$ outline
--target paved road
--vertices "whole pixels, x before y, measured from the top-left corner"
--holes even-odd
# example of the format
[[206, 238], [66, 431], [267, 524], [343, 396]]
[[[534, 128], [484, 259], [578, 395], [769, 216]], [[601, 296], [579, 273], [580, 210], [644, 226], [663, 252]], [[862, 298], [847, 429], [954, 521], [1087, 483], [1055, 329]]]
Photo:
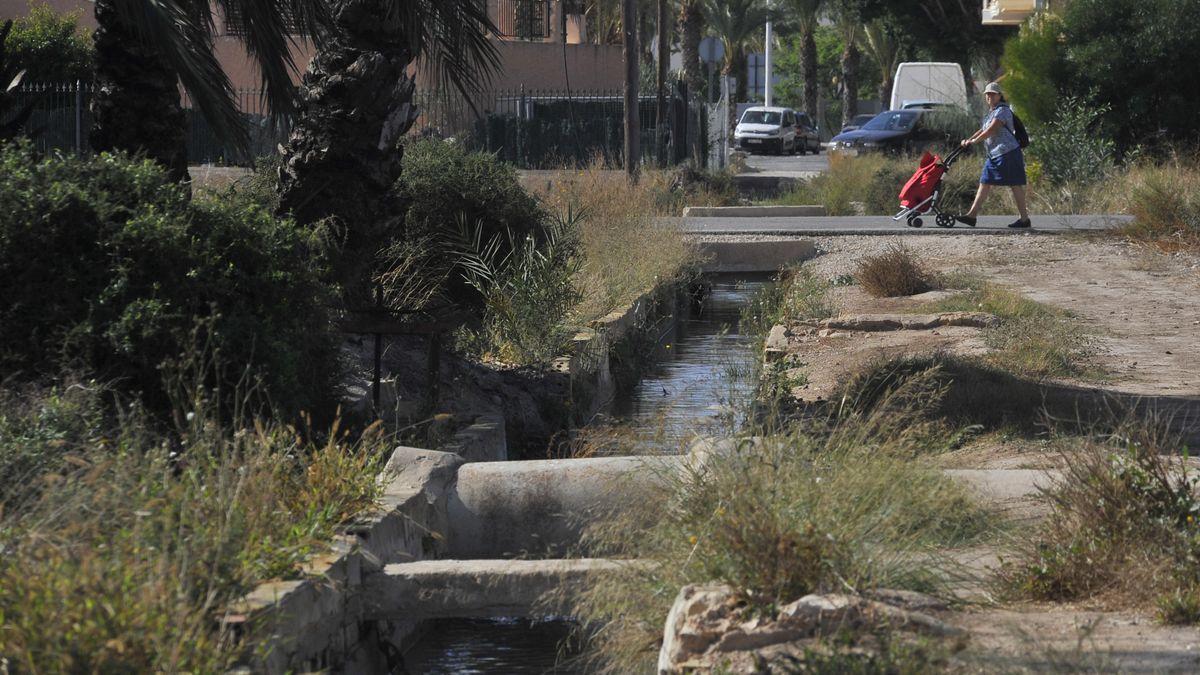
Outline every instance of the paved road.
[[1075, 231], [1102, 230], [1130, 220], [1130, 216], [1086, 215], [1065, 216], [1053, 215], [1034, 216], [1032, 229], [1010, 229], [1005, 226], [1016, 218], [1009, 216], [985, 216], [980, 218], [977, 228], [970, 228], [960, 224], [953, 228], [937, 228], [928, 217], [924, 228], [908, 228], [903, 222], [897, 223], [887, 216], [841, 217], [804, 217], [680, 218], [686, 234], [782, 235], [805, 235], [809, 236], [867, 234], [879, 235], [894, 234], [994, 234], [1012, 234], [1029, 233], [1060, 234]]
[[757, 173], [787, 177], [806, 178], [828, 170], [828, 155], [823, 151], [818, 155], [775, 156], [771, 155], [752, 155], [747, 158], [747, 166]]

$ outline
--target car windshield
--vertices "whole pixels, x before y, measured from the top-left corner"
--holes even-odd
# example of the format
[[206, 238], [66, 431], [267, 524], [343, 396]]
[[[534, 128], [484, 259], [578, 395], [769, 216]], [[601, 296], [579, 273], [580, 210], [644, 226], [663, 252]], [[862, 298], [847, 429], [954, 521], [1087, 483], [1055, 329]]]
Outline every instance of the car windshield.
[[777, 112], [757, 110], [747, 110], [741, 119], [741, 123], [746, 124], [755, 124], [780, 125], [781, 121], [781, 113]]
[[890, 111], [879, 114], [864, 125], [862, 129], [866, 130], [885, 131], [907, 131], [912, 127], [920, 113], [906, 111], [902, 112]]

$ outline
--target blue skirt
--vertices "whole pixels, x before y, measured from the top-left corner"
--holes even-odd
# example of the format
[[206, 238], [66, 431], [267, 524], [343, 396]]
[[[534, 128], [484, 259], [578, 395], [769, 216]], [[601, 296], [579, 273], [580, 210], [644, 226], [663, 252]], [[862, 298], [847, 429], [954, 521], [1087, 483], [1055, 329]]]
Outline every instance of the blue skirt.
[[984, 164], [979, 182], [983, 184], [1003, 186], [1024, 186], [1027, 182], [1023, 152], [1019, 149], [1015, 149], [999, 157], [989, 157]]

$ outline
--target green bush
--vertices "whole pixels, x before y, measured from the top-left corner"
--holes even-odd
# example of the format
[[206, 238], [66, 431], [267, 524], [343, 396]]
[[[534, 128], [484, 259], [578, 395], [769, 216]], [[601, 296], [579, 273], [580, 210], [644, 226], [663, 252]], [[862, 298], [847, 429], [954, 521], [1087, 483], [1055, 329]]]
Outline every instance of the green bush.
[[484, 329], [468, 337], [462, 342], [470, 351], [485, 352], [506, 362], [524, 365], [545, 364], [568, 351], [574, 331], [568, 320], [582, 298], [574, 283], [582, 264], [579, 254], [579, 213], [570, 212], [555, 220], [547, 230], [544, 243], [538, 244], [531, 236], [519, 241], [497, 237], [486, 240], [479, 229], [463, 234], [463, 249], [459, 253], [468, 283], [485, 299]]
[[67, 367], [117, 382], [123, 390], [143, 393], [151, 408], [167, 409], [163, 366], [195, 347], [217, 359], [227, 372], [209, 384], [260, 383], [266, 396], [284, 413], [316, 408], [329, 399], [335, 364], [325, 288], [318, 279], [323, 266], [301, 230], [252, 201], [221, 198], [192, 200], [154, 163], [105, 154], [89, 160], [61, 157], [34, 160], [28, 144], [0, 147], [0, 288], [0, 372], [30, 378], [55, 374]]
[[90, 35], [78, 25], [81, 11], [58, 14], [47, 3], [30, 1], [28, 16], [16, 18], [6, 43], [8, 54], [16, 71], [26, 70], [24, 81], [32, 83], [59, 83], [91, 80], [94, 50]]
[[[212, 406], [199, 405], [178, 434], [164, 435], [137, 410], [123, 405], [118, 419], [100, 414], [110, 393], [92, 384], [46, 393], [26, 390], [0, 396], [0, 477], [6, 481], [0, 496], [0, 660], [13, 673], [228, 672], [241, 658], [263, 650], [259, 628], [251, 623], [245, 633], [221, 620], [234, 601], [265, 580], [303, 578], [302, 564], [315, 553], [326, 552], [333, 532], [342, 524], [374, 505], [380, 493], [376, 476], [390, 441], [375, 426], [353, 442], [340, 433], [329, 433], [325, 443], [305, 442], [295, 428], [265, 419], [243, 427], [226, 427]], [[35, 488], [43, 498], [28, 499]]]
[[[463, 222], [480, 229], [484, 242], [498, 236], [501, 241], [522, 241], [528, 236], [541, 237], [547, 216], [535, 198], [521, 186], [515, 169], [489, 154], [467, 152], [459, 144], [432, 139], [424, 139], [406, 145], [402, 176], [395, 188], [405, 204], [405, 239], [452, 240], [458, 231], [458, 223]], [[448, 290], [452, 299], [479, 302], [479, 297], [458, 277], [452, 278]]]
[[1092, 106], [1077, 98], [1069, 97], [1062, 100], [1052, 120], [1038, 130], [1036, 143], [1031, 144], [1030, 153], [1041, 164], [1043, 177], [1053, 186], [1072, 184], [1087, 186], [1105, 178], [1114, 167], [1115, 147], [1114, 142], [1104, 136], [1098, 123], [1109, 110], [1107, 106]]

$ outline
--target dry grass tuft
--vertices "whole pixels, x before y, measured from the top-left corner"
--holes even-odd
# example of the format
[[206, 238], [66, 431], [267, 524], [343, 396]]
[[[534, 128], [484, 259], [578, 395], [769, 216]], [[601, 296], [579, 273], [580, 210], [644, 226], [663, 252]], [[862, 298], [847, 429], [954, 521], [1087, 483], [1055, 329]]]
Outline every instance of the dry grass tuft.
[[987, 529], [987, 519], [962, 488], [925, 462], [922, 449], [928, 438], [891, 406], [884, 414], [859, 416], [847, 415], [836, 424], [811, 424], [785, 435], [755, 440], [745, 436], [683, 475], [664, 475], [667, 487], [629, 495], [629, 511], [589, 529], [587, 554], [650, 561], [590, 588], [571, 611], [596, 629], [592, 642], [602, 669], [611, 672], [645, 672], [652, 666], [667, 612], [680, 586], [720, 580], [739, 589], [752, 605], [765, 608], [811, 593], [891, 587], [936, 591], [944, 576], [931, 549], [977, 540]]
[[1118, 230], [1119, 234], [1135, 241], [1146, 243], [1166, 252], [1187, 251], [1200, 252], [1200, 167], [1196, 163], [1177, 160], [1160, 166], [1149, 165], [1132, 167], [1121, 178], [1113, 193], [1127, 195], [1127, 211], [1135, 217], [1133, 222]]
[[938, 276], [921, 261], [913, 250], [903, 243], [892, 243], [880, 254], [866, 257], [859, 261], [854, 277], [867, 293], [875, 297], [896, 297], [914, 295], [934, 289], [939, 285]]
[[660, 205], [656, 181], [668, 179], [649, 173], [637, 184], [631, 186], [623, 173], [604, 169], [603, 164], [595, 163], [589, 168], [561, 177], [549, 192], [544, 192], [539, 196], [551, 209], [565, 213], [569, 208], [581, 214], [579, 233], [582, 268], [576, 283], [584, 298], [575, 312], [582, 323], [599, 319], [615, 309], [627, 305], [658, 285], [683, 278], [696, 260], [697, 253], [694, 247], [686, 243], [678, 226], [658, 220], [671, 207]]
[[1019, 376], [1039, 381], [1056, 378], [1101, 380], [1106, 374], [1092, 363], [1100, 348], [1094, 336], [1080, 321], [1067, 311], [1034, 301], [1013, 290], [994, 284], [984, 283], [973, 289], [931, 304], [925, 309], [938, 312], [979, 311], [991, 313], [1002, 319], [1001, 325], [984, 331], [984, 340], [992, 351], [985, 359], [991, 365]]

